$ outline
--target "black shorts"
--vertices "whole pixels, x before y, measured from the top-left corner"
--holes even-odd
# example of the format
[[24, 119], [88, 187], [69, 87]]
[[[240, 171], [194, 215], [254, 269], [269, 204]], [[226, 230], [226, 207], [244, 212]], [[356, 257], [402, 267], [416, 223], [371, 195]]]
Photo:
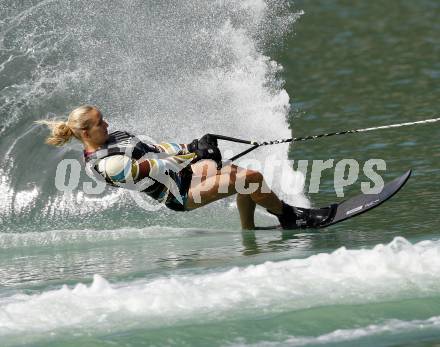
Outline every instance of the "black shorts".
[[186, 211], [186, 203], [188, 199], [188, 196], [191, 183], [192, 175], [192, 171], [189, 169], [185, 169], [175, 175], [174, 180], [177, 185], [179, 191], [181, 202], [173, 195], [170, 192], [165, 204], [168, 208], [172, 210], [181, 212]]

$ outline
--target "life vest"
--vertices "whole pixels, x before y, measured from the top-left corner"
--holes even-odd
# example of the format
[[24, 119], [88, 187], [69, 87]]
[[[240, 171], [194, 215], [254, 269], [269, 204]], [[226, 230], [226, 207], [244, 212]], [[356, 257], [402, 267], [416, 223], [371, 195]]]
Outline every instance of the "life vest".
[[[107, 142], [98, 150], [90, 154], [85, 153], [84, 156], [86, 164], [86, 169], [88, 172], [99, 180], [105, 179], [106, 183], [116, 187], [120, 187], [119, 185], [114, 183], [108, 176], [104, 177], [97, 169], [97, 164], [100, 159], [114, 155], [124, 155], [136, 160], [138, 160], [148, 153], [158, 153], [157, 158], [164, 154], [158, 150], [155, 146], [147, 144], [141, 141], [133, 135], [124, 131], [115, 131], [109, 135]], [[151, 183], [147, 188], [141, 191], [157, 200], [161, 199], [168, 188], [163, 184], [149, 177]], [[169, 172], [170, 176], [174, 176], [172, 172]]]

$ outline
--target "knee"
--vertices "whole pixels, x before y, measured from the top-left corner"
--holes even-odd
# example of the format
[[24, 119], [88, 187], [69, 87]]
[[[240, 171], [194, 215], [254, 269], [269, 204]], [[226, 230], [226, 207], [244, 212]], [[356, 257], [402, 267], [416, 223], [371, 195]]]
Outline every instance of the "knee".
[[253, 170], [247, 170], [246, 173], [246, 179], [247, 183], [261, 183], [263, 180], [263, 176], [260, 172]]
[[250, 194], [261, 189], [262, 184], [263, 180], [263, 176], [260, 172], [252, 170], [242, 169], [237, 171], [236, 177], [233, 175], [231, 175], [232, 179], [231, 183], [233, 184], [235, 189], [237, 193]]

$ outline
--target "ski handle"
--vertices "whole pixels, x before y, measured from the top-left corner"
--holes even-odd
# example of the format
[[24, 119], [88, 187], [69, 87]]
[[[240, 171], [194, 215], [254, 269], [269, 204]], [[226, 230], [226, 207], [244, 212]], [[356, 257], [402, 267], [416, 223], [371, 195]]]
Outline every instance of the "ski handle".
[[247, 154], [252, 151], [261, 146], [271, 145], [283, 143], [297, 142], [301, 141], [312, 140], [323, 137], [328, 137], [338, 135], [350, 134], [384, 129], [395, 128], [413, 125], [432, 123], [440, 121], [440, 118], [433, 118], [419, 121], [402, 123], [381, 126], [359, 129], [355, 129], [336, 132], [323, 134], [313, 135], [309, 136], [285, 139], [281, 139], [270, 141], [260, 142], [240, 139], [222, 135], [214, 134], [208, 134], [217, 139], [221, 140], [252, 145], [253, 146], [240, 153], [234, 156], [223, 162], [223, 164], [229, 163]]

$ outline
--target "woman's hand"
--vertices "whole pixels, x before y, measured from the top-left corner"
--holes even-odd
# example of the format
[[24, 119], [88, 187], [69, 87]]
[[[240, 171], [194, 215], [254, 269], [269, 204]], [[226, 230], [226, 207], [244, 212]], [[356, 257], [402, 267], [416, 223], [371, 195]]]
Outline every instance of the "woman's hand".
[[193, 162], [194, 163], [205, 159], [214, 160], [219, 168], [221, 168], [222, 156], [220, 151], [218, 147], [217, 139], [209, 134], [205, 134], [200, 140], [196, 139], [191, 142], [188, 146], [188, 150], [193, 153], [197, 156]]

